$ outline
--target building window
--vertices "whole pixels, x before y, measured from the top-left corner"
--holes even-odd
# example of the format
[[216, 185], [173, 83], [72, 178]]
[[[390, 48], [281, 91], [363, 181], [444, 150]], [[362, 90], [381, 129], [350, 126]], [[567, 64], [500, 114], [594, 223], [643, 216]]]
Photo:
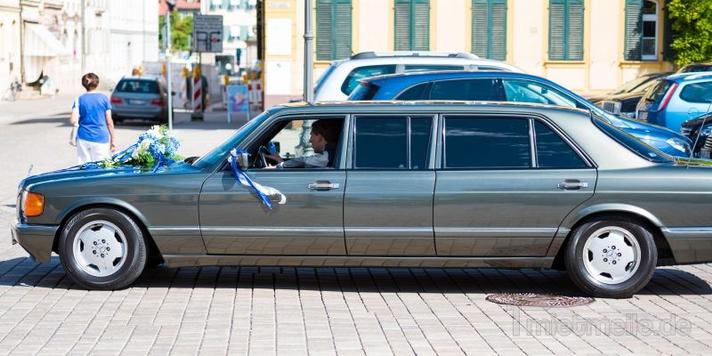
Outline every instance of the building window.
[[583, 60], [584, 24], [584, 0], [549, 0], [549, 60]]
[[352, 8], [351, 4], [351, 0], [317, 0], [316, 5], [316, 60], [332, 60], [350, 57], [352, 53], [351, 45], [352, 41], [351, 30], [352, 26], [351, 17]]
[[471, 48], [472, 52], [481, 57], [499, 60], [506, 60], [506, 54], [507, 0], [472, 0], [472, 26], [471, 31], [472, 37]]
[[624, 56], [626, 60], [657, 60], [658, 16], [658, 10], [657, 3], [653, 1], [635, 0], [626, 0], [625, 9], [625, 49]]
[[429, 0], [395, 0], [395, 42], [394, 46], [395, 50], [425, 51], [429, 50], [429, 11], [430, 9]]

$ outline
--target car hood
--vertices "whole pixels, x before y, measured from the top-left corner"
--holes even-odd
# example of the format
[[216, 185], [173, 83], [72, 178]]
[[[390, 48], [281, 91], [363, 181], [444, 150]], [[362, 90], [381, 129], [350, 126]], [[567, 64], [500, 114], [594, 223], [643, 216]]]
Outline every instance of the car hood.
[[18, 185], [18, 190], [26, 189], [32, 185], [42, 183], [46, 183], [56, 181], [60, 181], [106, 177], [118, 177], [135, 176], [172, 174], [194, 172], [199, 170], [189, 164], [180, 161], [166, 166], [160, 167], [155, 173], [150, 169], [143, 169], [131, 166], [124, 166], [113, 168], [85, 168], [80, 165], [74, 166], [68, 168], [42, 173], [24, 178]]

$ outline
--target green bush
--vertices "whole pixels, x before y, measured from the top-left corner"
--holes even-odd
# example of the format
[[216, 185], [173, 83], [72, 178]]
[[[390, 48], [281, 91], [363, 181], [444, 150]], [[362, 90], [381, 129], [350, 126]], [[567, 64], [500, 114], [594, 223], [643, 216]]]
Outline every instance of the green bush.
[[672, 41], [671, 46], [675, 53], [675, 64], [679, 66], [683, 66], [690, 63], [699, 62], [706, 62], [712, 60], [712, 0], [671, 0], [667, 6], [672, 28]]

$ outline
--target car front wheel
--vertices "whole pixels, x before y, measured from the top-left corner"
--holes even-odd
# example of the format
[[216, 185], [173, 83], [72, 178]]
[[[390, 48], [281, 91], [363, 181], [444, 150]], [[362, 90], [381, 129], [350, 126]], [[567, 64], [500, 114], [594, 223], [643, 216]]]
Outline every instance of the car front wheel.
[[654, 273], [657, 261], [657, 251], [652, 233], [647, 229], [636, 222], [628, 219], [611, 217], [594, 220], [581, 225], [575, 229], [567, 247], [565, 258], [566, 268], [571, 280], [586, 293], [597, 297], [618, 298], [628, 298], [647, 285]]
[[141, 230], [137, 224], [128, 216], [120, 211], [104, 208], [96, 208], [82, 211], [73, 216], [63, 228], [60, 237], [58, 252], [66, 273], [79, 285], [88, 289], [114, 290], [127, 287], [139, 277], [145, 266], [147, 258], [146, 247]]

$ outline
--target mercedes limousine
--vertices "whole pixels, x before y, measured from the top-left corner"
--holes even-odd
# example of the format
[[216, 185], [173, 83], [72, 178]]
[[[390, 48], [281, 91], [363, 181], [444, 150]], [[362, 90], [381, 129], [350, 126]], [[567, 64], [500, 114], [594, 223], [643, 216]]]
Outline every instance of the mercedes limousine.
[[128, 167], [106, 168], [80, 166], [28, 177], [19, 184], [16, 222], [11, 226], [13, 242], [19, 243], [38, 262], [48, 262], [53, 251], [58, 254], [67, 274], [79, 285], [89, 289], [118, 289], [130, 286], [147, 266], [162, 263], [169, 267], [216, 265], [283, 266], [321, 266], [553, 268], [566, 270], [573, 282], [589, 295], [619, 298], [632, 296], [649, 282], [657, 266], [712, 261], [712, 169], [674, 159], [601, 120], [588, 111], [533, 104], [463, 102], [365, 102], [355, 103], [293, 104], [272, 108], [244, 125], [233, 136], [201, 157], [192, 157], [154, 171]]

